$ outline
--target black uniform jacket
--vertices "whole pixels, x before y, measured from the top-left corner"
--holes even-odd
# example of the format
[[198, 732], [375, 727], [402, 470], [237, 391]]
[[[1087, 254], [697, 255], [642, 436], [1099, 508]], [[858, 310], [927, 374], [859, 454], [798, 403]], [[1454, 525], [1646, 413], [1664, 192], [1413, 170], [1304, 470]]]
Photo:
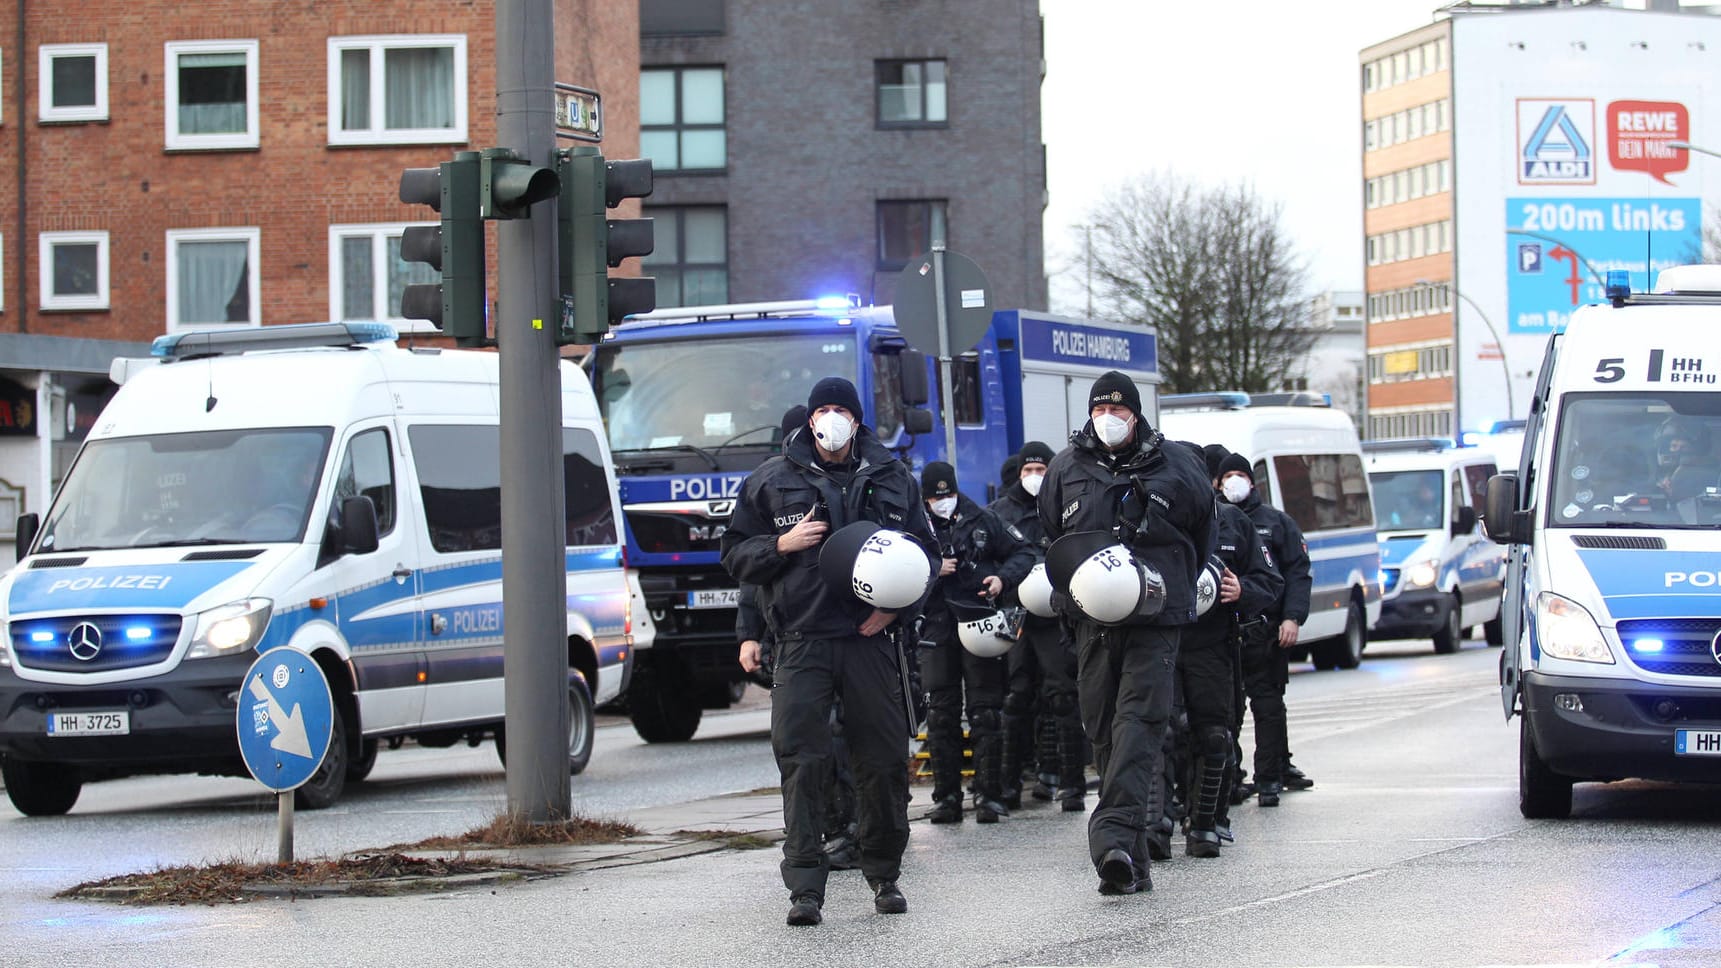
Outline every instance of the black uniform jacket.
[[[1050, 544], [1039, 516], [1036, 499], [1023, 488], [1020, 483], [1014, 483], [987, 507], [1005, 523], [1015, 529], [1027, 543], [1035, 564], [1043, 560], [1045, 549]], [[1000, 604], [1017, 605], [1019, 601], [1014, 587], [1009, 587], [1000, 598]], [[1034, 620], [1047, 621], [1051, 620], [1030, 616]]]
[[819, 546], [785, 555], [777, 551], [776, 541], [813, 509], [830, 523], [828, 535], [853, 522], [865, 520], [912, 535], [928, 550], [936, 546], [911, 468], [891, 454], [864, 425], [855, 434], [849, 463], [839, 467], [817, 461], [811, 435], [797, 432], [786, 441], [784, 454], [767, 459], [744, 481], [730, 525], [721, 539], [721, 563], [734, 579], [760, 586], [758, 597], [771, 631], [779, 637], [834, 637], [854, 635], [873, 609], [846, 589], [825, 583], [818, 569]]
[[[938, 543], [940, 557], [954, 558], [958, 563], [954, 574], [936, 579], [926, 605], [924, 639], [941, 643], [948, 640], [954, 631], [954, 622], [947, 606], [950, 601], [979, 606], [995, 604], [981, 595], [984, 577], [997, 576], [1002, 583], [1006, 594], [1010, 594], [1031, 569], [1037, 560], [1020, 531], [1000, 518], [997, 514], [959, 493], [954, 517], [947, 522], [930, 517]], [[996, 604], [1004, 603], [1002, 595]]]
[[1237, 576], [1241, 587], [1241, 597], [1230, 603], [1217, 601], [1194, 623], [1206, 638], [1221, 637], [1228, 632], [1233, 618], [1243, 622], [1252, 621], [1276, 606], [1283, 592], [1284, 580], [1275, 567], [1251, 519], [1238, 508], [1216, 497], [1217, 537], [1215, 549], [1207, 564], [1217, 584], [1221, 571], [1228, 568]]
[[1260, 500], [1258, 493], [1253, 491], [1237, 506], [1250, 518], [1284, 580], [1284, 588], [1280, 599], [1263, 612], [1275, 625], [1286, 618], [1302, 625], [1309, 616], [1311, 589], [1310, 561], [1302, 532], [1288, 514]]
[[1071, 445], [1053, 459], [1038, 498], [1039, 513], [1048, 539], [1079, 531], [1112, 531], [1133, 550], [1137, 558], [1157, 571], [1165, 583], [1165, 605], [1158, 615], [1129, 623], [1165, 626], [1185, 625], [1195, 620], [1195, 583], [1214, 546], [1215, 506], [1210, 478], [1201, 459], [1187, 448], [1164, 440], [1161, 435], [1138, 420], [1136, 440], [1116, 453], [1108, 452], [1093, 433], [1091, 421], [1069, 439]]

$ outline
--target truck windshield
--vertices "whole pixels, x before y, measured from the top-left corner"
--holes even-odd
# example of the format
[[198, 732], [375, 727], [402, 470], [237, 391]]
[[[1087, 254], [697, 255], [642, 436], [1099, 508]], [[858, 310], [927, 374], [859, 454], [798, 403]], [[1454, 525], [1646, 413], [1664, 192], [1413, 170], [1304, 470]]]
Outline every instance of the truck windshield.
[[1566, 395], [1559, 417], [1551, 476], [1551, 501], [1547, 518], [1552, 527], [1714, 527], [1721, 523], [1721, 461], [1717, 460], [1716, 445], [1721, 442], [1721, 392], [1616, 392]]
[[694, 447], [707, 449], [730, 444], [768, 444], [778, 439], [784, 411], [805, 402], [814, 382], [831, 375], [856, 381], [856, 344], [849, 335], [773, 335], [765, 336], [629, 344], [607, 343], [599, 345], [592, 378], [614, 451], [632, 451]]
[[1376, 529], [1382, 531], [1433, 530], [1443, 526], [1442, 489], [1442, 473], [1437, 470], [1418, 470], [1414, 471], [1376, 472], [1369, 475], [1373, 490]]
[[40, 553], [181, 545], [254, 543], [299, 541], [303, 536], [332, 433], [329, 427], [214, 431], [89, 441], [67, 475], [36, 547]]

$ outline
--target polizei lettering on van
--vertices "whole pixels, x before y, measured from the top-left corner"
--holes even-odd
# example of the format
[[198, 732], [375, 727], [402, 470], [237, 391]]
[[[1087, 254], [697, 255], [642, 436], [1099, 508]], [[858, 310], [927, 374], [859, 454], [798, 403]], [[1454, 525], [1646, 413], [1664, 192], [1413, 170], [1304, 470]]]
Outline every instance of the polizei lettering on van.
[[670, 479], [670, 500], [685, 499], [698, 500], [727, 499], [737, 497], [745, 476], [705, 476]]
[[171, 580], [172, 576], [155, 574], [141, 574], [137, 575], [89, 576], [55, 580], [46, 591], [50, 595], [63, 590], [72, 591], [80, 591], [114, 589], [158, 589], [165, 588]]
[[1664, 588], [1672, 588], [1679, 585], [1703, 588], [1716, 587], [1721, 584], [1721, 571], [1699, 571], [1693, 572], [1673, 571], [1664, 572]]

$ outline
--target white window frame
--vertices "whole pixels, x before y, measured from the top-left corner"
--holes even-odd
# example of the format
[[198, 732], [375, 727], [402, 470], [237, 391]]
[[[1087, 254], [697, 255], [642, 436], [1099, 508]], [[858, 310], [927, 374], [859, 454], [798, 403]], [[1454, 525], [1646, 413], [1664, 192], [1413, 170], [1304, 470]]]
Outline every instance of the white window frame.
[[[109, 276], [110, 272], [109, 233], [105, 231], [57, 231], [39, 233], [39, 248], [40, 306], [43, 311], [66, 311], [105, 310], [109, 308]], [[97, 293], [93, 295], [61, 295], [53, 292], [53, 248], [61, 244], [91, 244], [97, 244]]]
[[0, 313], [3, 313], [5, 309], [4, 300], [5, 287], [4, 282], [5, 278], [4, 265], [4, 235], [0, 233]]
[[[165, 126], [164, 144], [167, 150], [203, 150], [250, 149], [259, 147], [259, 42], [255, 39], [218, 41], [171, 41], [164, 44]], [[179, 131], [178, 118], [179, 96], [178, 56], [190, 53], [235, 53], [242, 53], [246, 60], [246, 107], [247, 127], [243, 133], [186, 134]]]
[[[39, 49], [38, 80], [38, 104], [39, 120], [45, 122], [80, 122], [108, 120], [108, 44], [75, 44], [41, 45]], [[95, 58], [95, 104], [91, 106], [53, 107], [52, 62], [59, 57], [79, 57], [91, 55]]]
[[[330, 37], [328, 41], [327, 89], [328, 111], [328, 141], [332, 145], [421, 144], [465, 143], [468, 139], [468, 108], [467, 37], [463, 34], [424, 34], [420, 35], [373, 35]], [[382, 76], [381, 55], [388, 48], [450, 47], [453, 51], [453, 92], [454, 122], [451, 128], [389, 130], [378, 126], [384, 116], [385, 87]], [[342, 87], [341, 80], [341, 53], [353, 49], [365, 49], [371, 52], [371, 128], [355, 131], [343, 130], [341, 126]]]
[[[195, 229], [170, 229], [165, 232], [166, 310], [166, 333], [221, 327], [233, 328], [255, 328], [261, 325], [260, 275], [260, 227], [223, 227]], [[249, 321], [237, 323], [205, 322], [182, 324], [178, 321], [179, 299], [177, 273], [179, 257], [178, 244], [182, 242], [202, 242], [206, 241], [244, 241], [247, 247]]]
[[[379, 300], [386, 303], [387, 281], [387, 239], [402, 234], [406, 228], [418, 226], [437, 226], [438, 222], [359, 223], [330, 226], [328, 250], [329, 270], [329, 320], [342, 320], [342, 294], [345, 282], [341, 248], [342, 240], [358, 237], [370, 238], [372, 244], [373, 265], [372, 296], [374, 314]], [[398, 332], [435, 335], [441, 332], [430, 320], [404, 318], [398, 314], [398, 307], [383, 305], [383, 313], [373, 315], [374, 320], [390, 323]]]

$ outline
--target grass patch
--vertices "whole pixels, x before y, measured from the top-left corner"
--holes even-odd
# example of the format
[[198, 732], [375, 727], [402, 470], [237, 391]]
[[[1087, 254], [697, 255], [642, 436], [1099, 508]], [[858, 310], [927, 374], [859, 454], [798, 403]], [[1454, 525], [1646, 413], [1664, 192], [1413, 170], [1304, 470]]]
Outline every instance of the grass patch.
[[643, 833], [639, 827], [621, 821], [575, 817], [554, 823], [538, 824], [505, 812], [497, 816], [488, 824], [459, 835], [433, 837], [414, 843], [386, 848], [391, 851], [408, 850], [462, 850], [467, 849], [548, 846], [582, 846], [616, 842]]
[[334, 884], [348, 884], [347, 894], [384, 895], [414, 888], [407, 882], [481, 873], [504, 872], [522, 877], [559, 872], [557, 868], [472, 858], [434, 859], [414, 858], [391, 852], [332, 860], [324, 859], [281, 865], [229, 862], [205, 866], [179, 866], [85, 882], [58, 892], [56, 898], [111, 900], [133, 905], [245, 903], [273, 895], [295, 896], [294, 887], [309, 890]]
[[773, 845], [773, 841], [759, 834], [742, 831], [720, 830], [677, 830], [672, 836], [691, 840], [721, 842], [726, 848], [742, 850], [752, 850], [768, 848]]

